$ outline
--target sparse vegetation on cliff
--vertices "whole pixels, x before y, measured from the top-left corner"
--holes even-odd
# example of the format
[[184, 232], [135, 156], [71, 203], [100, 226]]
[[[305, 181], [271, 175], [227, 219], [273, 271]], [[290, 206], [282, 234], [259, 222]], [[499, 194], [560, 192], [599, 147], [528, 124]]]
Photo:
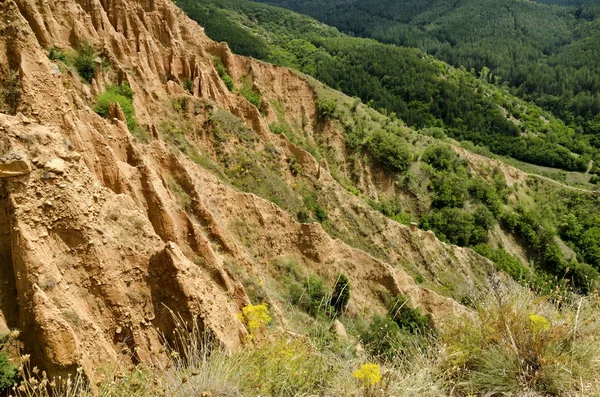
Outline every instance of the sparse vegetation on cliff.
[[96, 53], [94, 48], [91, 44], [84, 43], [77, 48], [77, 52], [74, 58], [73, 62], [75, 67], [81, 78], [87, 82], [91, 82], [94, 76], [95, 72], [95, 64], [94, 60], [96, 57]]
[[16, 114], [19, 105], [21, 101], [22, 91], [21, 84], [18, 71], [7, 66], [2, 69], [2, 87], [0, 91], [0, 97], [3, 105], [0, 111], [4, 111], [9, 114]]
[[97, 97], [93, 110], [106, 119], [109, 115], [110, 103], [118, 103], [122, 110], [125, 116], [128, 128], [133, 134], [139, 126], [135, 115], [135, 111], [133, 105], [133, 96], [134, 94], [128, 83], [125, 82], [120, 85], [110, 85], [106, 87], [106, 90]]
[[229, 91], [233, 91], [235, 86], [235, 84], [233, 80], [229, 74], [228, 73], [227, 69], [220, 58], [214, 56], [213, 60], [213, 64], [218, 74], [221, 78], [228, 89]]

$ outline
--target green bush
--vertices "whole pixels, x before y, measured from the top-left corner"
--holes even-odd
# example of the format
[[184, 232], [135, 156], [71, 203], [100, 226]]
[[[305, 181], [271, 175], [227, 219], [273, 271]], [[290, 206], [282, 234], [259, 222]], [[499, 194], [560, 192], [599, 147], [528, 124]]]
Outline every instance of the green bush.
[[434, 210], [421, 218], [419, 227], [425, 230], [431, 230], [435, 232], [436, 236], [442, 240], [461, 246], [469, 246], [485, 242], [487, 238], [487, 232], [491, 224], [488, 217], [491, 213], [486, 209], [487, 212], [476, 215], [463, 209], [446, 207], [440, 210]]
[[426, 128], [420, 131], [425, 135], [427, 135], [437, 139], [446, 139], [447, 137], [446, 133], [445, 133], [443, 128], [439, 127], [432, 127], [430, 128]]
[[224, 83], [228, 89], [229, 91], [233, 91], [234, 87], [234, 82], [232, 78], [227, 74], [223, 76], [221, 76], [221, 77]]
[[244, 96], [245, 99], [251, 103], [260, 110], [262, 106], [262, 101], [260, 93], [250, 88], [243, 88], [238, 91]]
[[375, 315], [372, 319], [370, 324], [359, 332], [360, 338], [366, 349], [370, 354], [378, 359], [392, 364], [402, 358], [409, 358], [423, 352], [427, 347], [431, 345], [432, 339], [425, 336], [412, 334], [408, 331], [402, 328], [393, 320], [385, 316]]
[[376, 129], [370, 137], [368, 143], [368, 147], [373, 157], [382, 164], [386, 166], [393, 171], [401, 172], [407, 169], [411, 162], [412, 156], [407, 143], [404, 139], [396, 135], [381, 129]]
[[[21, 83], [19, 77], [18, 71], [12, 69], [8, 67], [4, 69], [4, 80], [2, 86], [1, 96], [5, 106], [6, 107], [5, 112], [12, 115], [16, 114], [18, 107], [21, 102], [22, 90]], [[1, 107], [0, 111], [2, 111]]]
[[468, 191], [469, 184], [466, 176], [450, 172], [440, 172], [431, 180], [431, 187], [433, 191], [433, 197], [432, 202], [433, 206], [438, 208], [453, 207], [462, 207], [469, 196]]
[[105, 91], [97, 97], [93, 110], [102, 117], [107, 118], [109, 114], [109, 107], [111, 103], [118, 103], [123, 111], [127, 121], [127, 125], [131, 133], [138, 128], [138, 123], [135, 115], [135, 111], [133, 105], [133, 92], [127, 82], [117, 86], [118, 85], [107, 86]]
[[456, 169], [460, 161], [458, 156], [450, 146], [445, 144], [440, 144], [427, 147], [422, 156], [422, 161], [430, 165], [435, 169], [439, 171], [451, 171]]
[[228, 71], [227, 69], [220, 58], [214, 56], [213, 60], [213, 64], [218, 74], [228, 89], [229, 91], [233, 91], [234, 87], [234, 82], [230, 75], [229, 76]]
[[297, 305], [311, 315], [316, 317], [321, 314], [328, 314], [328, 308], [330, 300], [330, 295], [325, 285], [325, 281], [321, 278], [315, 275], [310, 275], [302, 285], [297, 283], [291, 285], [289, 291], [289, 296], [291, 303]]
[[193, 81], [187, 78], [183, 80], [183, 88], [187, 91], [191, 93], [192, 93], [193, 89]]
[[370, 354], [381, 359], [393, 359], [401, 349], [402, 343], [402, 337], [400, 328], [397, 323], [387, 317], [375, 315], [367, 329], [362, 332], [360, 336], [363, 343]]
[[336, 280], [331, 298], [330, 303], [334, 310], [334, 314], [337, 316], [341, 315], [344, 311], [349, 302], [351, 290], [350, 282], [346, 275], [342, 273], [343, 274], [339, 274]]
[[77, 49], [77, 54], [74, 60], [74, 64], [81, 78], [90, 83], [95, 74], [95, 66], [94, 59], [96, 58], [96, 54], [93, 46], [86, 44], [82, 44]]
[[397, 197], [387, 198], [381, 196], [378, 203], [372, 200], [369, 200], [369, 205], [375, 210], [380, 212], [384, 215], [400, 223], [407, 225], [411, 222], [411, 215], [405, 212], [402, 207], [401, 201]]
[[511, 255], [502, 248], [494, 249], [487, 244], [480, 244], [473, 247], [473, 250], [483, 256], [489, 259], [494, 263], [497, 270], [505, 272], [517, 281], [529, 281], [531, 273], [529, 269], [524, 266], [519, 259]]
[[434, 329], [431, 320], [428, 316], [422, 314], [419, 308], [412, 308], [408, 297], [401, 295], [397, 295], [388, 305], [389, 317], [402, 329], [413, 334], [419, 334], [423, 335], [430, 334]]
[[18, 382], [18, 374], [17, 369], [14, 365], [10, 363], [7, 356], [5, 352], [0, 352], [0, 392], [5, 392], [9, 390], [14, 384]]
[[304, 196], [303, 199], [304, 206], [307, 211], [312, 211], [317, 220], [322, 223], [326, 221], [328, 217], [326, 209], [324, 208], [318, 203], [316, 195], [313, 193], [309, 193]]
[[470, 199], [473, 201], [479, 202], [485, 205], [492, 213], [497, 218], [500, 214], [502, 206], [502, 200], [495, 187], [478, 178], [473, 178], [469, 184], [468, 191]]
[[314, 209], [314, 212], [315, 216], [320, 223], [321, 223], [325, 222], [328, 218], [327, 212], [323, 207], [318, 204], [317, 204]]
[[569, 268], [571, 272], [566, 275], [572, 281], [574, 289], [583, 294], [588, 294], [594, 292], [600, 279], [600, 274], [597, 269], [590, 265], [583, 263], [571, 263]]
[[325, 120], [331, 118], [334, 114], [336, 110], [336, 103], [333, 99], [329, 99], [319, 98], [316, 103], [317, 107], [318, 116], [321, 120]]
[[48, 58], [53, 61], [59, 61], [64, 63], [66, 60], [66, 54], [60, 49], [54, 46], [49, 49], [49, 53]]

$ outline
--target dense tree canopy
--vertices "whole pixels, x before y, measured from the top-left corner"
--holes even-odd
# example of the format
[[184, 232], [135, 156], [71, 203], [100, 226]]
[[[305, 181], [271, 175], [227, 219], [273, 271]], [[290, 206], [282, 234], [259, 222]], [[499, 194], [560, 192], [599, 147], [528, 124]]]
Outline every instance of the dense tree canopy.
[[600, 0], [548, 0], [536, 2], [513, 0], [360, 0], [261, 0], [307, 14], [353, 35], [373, 38], [381, 42], [418, 48], [454, 65], [472, 69], [491, 82], [508, 85], [514, 93], [543, 107], [587, 135], [591, 144], [600, 149], [600, 34]]

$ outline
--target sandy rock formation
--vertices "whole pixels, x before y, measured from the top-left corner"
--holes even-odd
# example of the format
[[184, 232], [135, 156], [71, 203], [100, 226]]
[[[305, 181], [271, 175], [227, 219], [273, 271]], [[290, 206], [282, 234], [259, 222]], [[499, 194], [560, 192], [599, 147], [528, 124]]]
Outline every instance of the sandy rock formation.
[[28, 174], [31, 170], [30, 169], [29, 163], [23, 156], [18, 153], [11, 152], [4, 155], [0, 160], [0, 178], [9, 178]]
[[[68, 0], [52, 3], [29, 0], [0, 0], [0, 63], [20, 77], [19, 115], [0, 114], [0, 280], [0, 329], [21, 329], [25, 344], [36, 362], [53, 374], [64, 374], [81, 365], [92, 380], [102, 364], [119, 359], [145, 363], [160, 360], [160, 332], [169, 334], [173, 326], [171, 310], [190, 322], [194, 318], [226, 345], [234, 349], [242, 343], [246, 331], [235, 314], [250, 301], [238, 276], [226, 264], [233, 261], [245, 272], [259, 277], [278, 272], [270, 267], [271, 259], [284, 255], [295, 255], [310, 269], [330, 279], [343, 270], [353, 284], [353, 306], [381, 308], [380, 293], [406, 293], [437, 320], [465, 310], [453, 301], [417, 285], [401, 265], [409, 261], [434, 273], [438, 267], [453, 268], [464, 283], [473, 286], [473, 272], [491, 273], [491, 264], [469, 250], [441, 244], [432, 234], [408, 229], [374, 212], [340, 186], [310, 154], [269, 131], [268, 123], [277, 118], [267, 99], [282, 103], [289, 123], [303, 124], [307, 119], [311, 134], [317, 134], [315, 95], [309, 84], [289, 71], [231, 54], [226, 45], [213, 42], [169, 0]], [[380, 260], [327, 234], [319, 224], [301, 224], [276, 205], [253, 194], [239, 192], [161, 140], [156, 124], [174, 115], [170, 99], [184, 97], [222, 108], [239, 117], [253, 132], [260, 148], [275, 147], [283, 168], [288, 157], [294, 156], [322, 189], [379, 230], [369, 239], [388, 253], [389, 261]], [[133, 102], [140, 125], [154, 136], [148, 144], [135, 140], [128, 130], [121, 108], [113, 106], [108, 121], [92, 112], [93, 97], [109, 85], [127, 81], [135, 93]], [[53, 46], [70, 49], [90, 43], [110, 66], [108, 73], [99, 68], [89, 86], [63, 65], [48, 59], [45, 49]], [[253, 104], [228, 90], [212, 65], [212, 56], [220, 57], [236, 81], [248, 76], [265, 100], [264, 117]], [[168, 185], [174, 180], [191, 202], [184, 209]], [[252, 232], [246, 240], [234, 232], [241, 218]], [[197, 108], [196, 123], [208, 118], [204, 108]], [[182, 87], [185, 79], [193, 82], [191, 95]], [[0, 80], [9, 75], [0, 70]]]

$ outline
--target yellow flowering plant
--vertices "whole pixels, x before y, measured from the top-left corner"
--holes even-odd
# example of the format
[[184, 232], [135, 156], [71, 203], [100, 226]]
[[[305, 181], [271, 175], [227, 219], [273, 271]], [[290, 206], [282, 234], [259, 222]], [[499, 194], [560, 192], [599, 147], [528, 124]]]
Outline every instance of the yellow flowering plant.
[[375, 385], [381, 381], [382, 377], [380, 370], [380, 367], [376, 364], [371, 363], [367, 363], [362, 365], [360, 369], [356, 370], [353, 374], [354, 378], [355, 378], [362, 382], [365, 387], [367, 388]]
[[531, 329], [533, 332], [537, 332], [545, 330], [547, 330], [550, 328], [550, 324], [548, 320], [544, 317], [540, 315], [536, 314], [530, 314], [529, 317], [529, 325]]
[[261, 332], [272, 320], [268, 313], [268, 307], [266, 303], [255, 305], [249, 305], [243, 308], [241, 313], [238, 316], [241, 321], [245, 323], [248, 328], [249, 332], [249, 340], [255, 339]]

